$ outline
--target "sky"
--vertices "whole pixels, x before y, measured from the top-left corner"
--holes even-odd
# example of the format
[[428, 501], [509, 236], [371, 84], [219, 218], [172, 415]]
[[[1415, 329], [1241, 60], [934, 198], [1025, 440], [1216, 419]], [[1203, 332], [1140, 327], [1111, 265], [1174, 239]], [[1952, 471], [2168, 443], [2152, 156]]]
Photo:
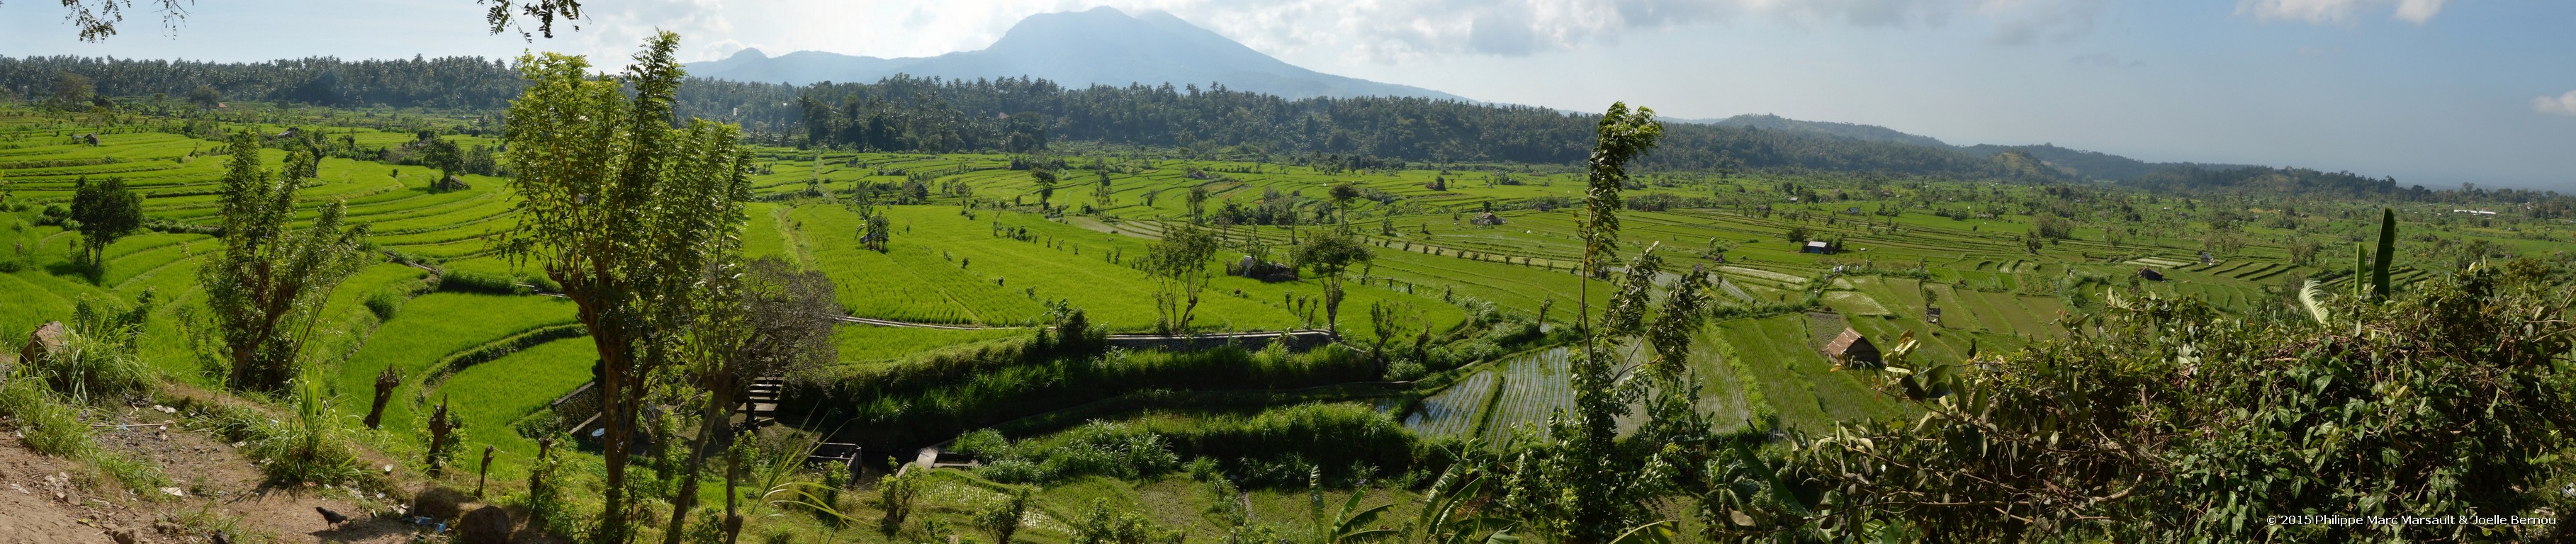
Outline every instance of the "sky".
[[177, 28], [162, 28], [152, 0], [137, 2], [121, 34], [97, 43], [80, 42], [57, 2], [0, 0], [0, 56], [77, 55], [234, 61], [303, 57], [515, 56], [529, 50], [581, 53], [617, 65], [655, 28], [682, 34], [684, 60], [712, 60], [752, 47], [774, 55], [803, 49], [891, 58], [985, 48], [1024, 16], [1108, 5], [1133, 13], [1160, 9], [1289, 62], [1323, 72], [1428, 88], [1481, 100], [1591, 111], [1621, 100], [1676, 118], [1717, 118], [1746, 113], [1879, 125], [1959, 144], [2053, 144], [2150, 160], [2295, 166], [2397, 178], [2401, 184], [2447, 188], [2471, 184], [2576, 191], [2576, 31], [2576, 2], [2545, 0], [980, 0], [589, 0], [581, 28], [552, 38], [486, 34], [481, 6], [470, 0], [194, 0]]

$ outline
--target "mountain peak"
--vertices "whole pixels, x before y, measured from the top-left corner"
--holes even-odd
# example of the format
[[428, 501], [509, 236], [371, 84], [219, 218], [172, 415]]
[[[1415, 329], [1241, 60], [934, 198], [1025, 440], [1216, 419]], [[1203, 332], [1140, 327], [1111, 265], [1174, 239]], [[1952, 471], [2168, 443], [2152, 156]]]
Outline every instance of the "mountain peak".
[[745, 48], [727, 57], [727, 60], [736, 59], [765, 59], [769, 58], [766, 54], [756, 48]]
[[922, 58], [878, 59], [804, 50], [772, 57], [748, 49], [724, 60], [694, 63], [688, 67], [693, 75], [721, 79], [802, 84], [824, 81], [871, 82], [897, 74], [965, 80], [1028, 77], [1050, 80], [1065, 87], [1147, 85], [1222, 85], [1232, 90], [1278, 95], [1286, 98], [1387, 96], [1466, 100], [1457, 96], [1431, 90], [1320, 73], [1284, 62], [1163, 11], [1153, 9], [1133, 15], [1104, 5], [1087, 10], [1031, 15], [1015, 24], [989, 48]]

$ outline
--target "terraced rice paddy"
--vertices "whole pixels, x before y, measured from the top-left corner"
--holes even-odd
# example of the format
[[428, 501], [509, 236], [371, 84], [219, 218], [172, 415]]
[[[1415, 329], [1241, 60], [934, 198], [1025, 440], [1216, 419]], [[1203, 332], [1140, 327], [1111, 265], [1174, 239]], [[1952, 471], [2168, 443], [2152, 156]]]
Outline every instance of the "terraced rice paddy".
[[1424, 398], [1418, 409], [1403, 420], [1407, 429], [1426, 437], [1464, 437], [1477, 435], [1482, 418], [1497, 386], [1501, 381], [1500, 375], [1492, 371], [1479, 371], [1434, 395]]

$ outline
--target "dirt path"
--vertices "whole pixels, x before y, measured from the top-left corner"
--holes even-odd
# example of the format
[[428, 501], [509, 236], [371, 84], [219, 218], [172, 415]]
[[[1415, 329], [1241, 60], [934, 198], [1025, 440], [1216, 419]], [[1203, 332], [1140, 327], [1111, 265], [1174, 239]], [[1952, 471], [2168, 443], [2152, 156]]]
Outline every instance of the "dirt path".
[[[414, 531], [409, 524], [370, 516], [370, 504], [379, 510], [402, 500], [340, 487], [273, 487], [261, 485], [261, 475], [237, 447], [180, 427], [174, 416], [146, 408], [131, 408], [112, 416], [129, 426], [100, 428], [93, 439], [101, 449], [148, 461], [162, 468], [173, 487], [156, 490], [124, 491], [111, 482], [97, 482], [83, 463], [41, 455], [25, 448], [15, 438], [0, 438], [0, 544], [39, 543], [113, 543], [109, 530], [129, 530], [137, 543], [209, 543], [213, 531], [230, 528], [239, 543], [273, 541], [283, 543], [408, 543]], [[336, 528], [324, 522], [315, 507], [331, 508], [354, 519]]]

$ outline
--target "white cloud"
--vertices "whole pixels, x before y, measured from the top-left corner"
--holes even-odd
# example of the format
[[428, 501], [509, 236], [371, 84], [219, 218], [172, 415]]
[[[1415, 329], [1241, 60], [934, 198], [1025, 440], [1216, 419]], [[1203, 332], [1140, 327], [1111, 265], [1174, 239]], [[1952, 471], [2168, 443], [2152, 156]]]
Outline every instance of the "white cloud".
[[2236, 13], [2240, 15], [2251, 15], [2260, 20], [2290, 20], [2318, 24], [2348, 24], [2362, 12], [2389, 10], [2393, 18], [2420, 25], [2424, 24], [2438, 14], [2447, 0], [2240, 0]]
[[1843, 25], [1868, 28], [1940, 28], [1962, 19], [1990, 30], [1992, 42], [2004, 45], [2063, 44], [2089, 34], [2108, 0], [1381, 0], [1358, 2], [1343, 0], [959, 0], [932, 5], [895, 0], [635, 0], [587, 6], [583, 30], [558, 48], [582, 51], [602, 65], [619, 66], [653, 28], [679, 32], [683, 37], [683, 61], [713, 60], [752, 47], [773, 55], [806, 49], [885, 57], [926, 56], [986, 47], [1021, 19], [1039, 13], [1082, 10], [1104, 4], [1135, 14], [1160, 9], [1269, 54], [1324, 53], [1382, 63], [1455, 55], [1524, 56], [1615, 42], [1621, 34], [1715, 24], [1755, 17], [1804, 26]]
[[2060, 45], [2089, 33], [2108, 0], [1382, 0], [1368, 3], [1337, 0], [1112, 0], [1115, 6], [1165, 10], [1266, 52], [1289, 55], [1303, 50], [1344, 51], [1355, 57], [1383, 63], [1446, 55], [1521, 56], [1616, 41], [1622, 33], [1665, 30], [1761, 17], [1796, 25], [1844, 25], [1868, 28], [1940, 28], [1959, 18], [1992, 25], [1994, 42], [2009, 45], [2043, 42]]
[[2543, 96], [2532, 99], [2534, 110], [2541, 113], [2576, 116], [2576, 90], [2572, 90], [2566, 93], [2556, 97]]

